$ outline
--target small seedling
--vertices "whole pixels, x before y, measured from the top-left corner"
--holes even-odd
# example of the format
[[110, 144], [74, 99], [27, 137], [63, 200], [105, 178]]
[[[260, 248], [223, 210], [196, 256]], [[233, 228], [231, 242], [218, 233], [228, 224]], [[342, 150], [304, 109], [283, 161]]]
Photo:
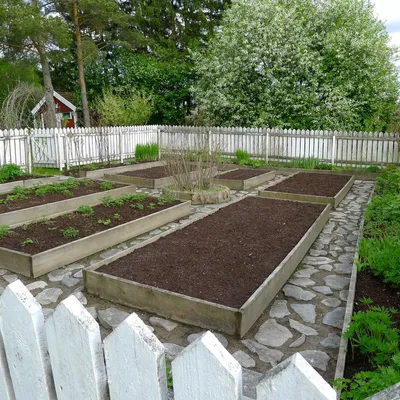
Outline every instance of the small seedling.
[[111, 196], [108, 196], [104, 197], [101, 201], [103, 206], [106, 207], [112, 207], [113, 205], [113, 200]]
[[102, 180], [99, 185], [102, 190], [111, 190], [113, 188], [113, 184], [111, 182], [103, 181]]
[[80, 231], [72, 227], [69, 227], [63, 231], [63, 236], [66, 238], [74, 238], [78, 236]]
[[121, 220], [121, 215], [119, 213], [115, 213], [113, 216], [113, 219], [117, 220]]
[[155, 204], [153, 203], [149, 203], [147, 206], [147, 208], [151, 210], [155, 209]]
[[84, 216], [89, 216], [94, 214], [94, 212], [93, 207], [86, 205], [82, 205], [77, 209], [78, 213], [82, 214]]
[[176, 200], [176, 196], [172, 194], [166, 194], [158, 198], [158, 205], [166, 205], [171, 203], [175, 201]]
[[106, 226], [107, 226], [112, 223], [111, 219], [104, 220], [100, 219], [99, 218], [98, 223], [103, 225]]
[[56, 227], [50, 227], [49, 226], [48, 231], [54, 231], [58, 228]]
[[10, 227], [7, 225], [3, 225], [1, 226], [0, 227], [0, 237], [6, 237], [9, 233]]
[[28, 238], [27, 238], [21, 242], [21, 246], [24, 247], [27, 245], [32, 244], [34, 243], [32, 239]]
[[360, 299], [360, 303], [364, 304], [365, 305], [369, 305], [373, 304], [373, 302], [372, 298], [368, 297], [364, 297]]
[[23, 231], [27, 231], [29, 227], [29, 225], [28, 224], [24, 224], [23, 226], [22, 224], [22, 229]]
[[49, 220], [49, 218], [48, 217], [44, 217], [40, 219], [39, 218], [39, 222], [46, 224]]
[[135, 203], [137, 204], [133, 204], [129, 207], [136, 208], [139, 210], [143, 210], [144, 209], [144, 205], [140, 203]]

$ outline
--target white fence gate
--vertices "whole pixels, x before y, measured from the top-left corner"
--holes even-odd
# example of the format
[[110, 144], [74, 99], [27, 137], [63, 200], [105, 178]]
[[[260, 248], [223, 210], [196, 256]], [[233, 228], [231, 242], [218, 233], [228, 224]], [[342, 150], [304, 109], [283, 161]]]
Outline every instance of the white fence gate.
[[[98, 324], [73, 294], [60, 303], [45, 323], [41, 307], [21, 281], [17, 280], [6, 287], [0, 299], [0, 400], [48, 400], [52, 399], [79, 400], [165, 400], [172, 398], [172, 392], [168, 393], [166, 363], [164, 347], [139, 317], [133, 313], [114, 330], [102, 343]], [[241, 366], [228, 352], [212, 333], [208, 332], [183, 350], [172, 363], [173, 395], [174, 400], [236, 400], [247, 399], [243, 395]], [[258, 400], [336, 400], [336, 391], [297, 353], [280, 364], [264, 376], [256, 388]]]

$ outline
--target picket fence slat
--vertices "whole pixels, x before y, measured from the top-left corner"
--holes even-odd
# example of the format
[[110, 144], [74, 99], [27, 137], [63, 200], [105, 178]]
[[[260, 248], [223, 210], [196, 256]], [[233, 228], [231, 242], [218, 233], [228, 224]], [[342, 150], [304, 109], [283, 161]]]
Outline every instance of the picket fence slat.
[[49, 400], [55, 398], [54, 389], [51, 373], [51, 369], [45, 332], [43, 312], [40, 305], [21, 281], [17, 280], [6, 287], [2, 295], [0, 308], [1, 320], [1, 329], [11, 377], [15, 394], [16, 400]]
[[242, 381], [241, 366], [227, 351], [212, 333], [207, 332], [200, 338], [184, 349], [172, 363], [172, 367], [174, 383], [174, 390], [175, 400], [201, 400], [205, 399], [212, 400], [241, 400], [243, 396], [242, 393]]
[[105, 355], [110, 395], [110, 400], [152, 399], [157, 400], [167, 400], [167, 383], [165, 357], [164, 347], [139, 317], [133, 313], [126, 319], [105, 339], [104, 344]]
[[[40, 400], [44, 399], [59, 400], [134, 400], [237, 400], [248, 399], [243, 396], [242, 367], [211, 332], [207, 332], [184, 349], [172, 362], [173, 393], [167, 392], [165, 352], [164, 347], [137, 315], [131, 313], [104, 341], [104, 353], [98, 324], [73, 294], [61, 302], [45, 323], [41, 306], [19, 279], [9, 285], [0, 297], [0, 400]], [[336, 392], [307, 362], [298, 352], [266, 373], [256, 388], [257, 400], [336, 400]]]
[[107, 397], [106, 376], [99, 325], [82, 305], [76, 297], [72, 295], [60, 303], [54, 312], [49, 318], [46, 324], [46, 329], [48, 340], [50, 357], [57, 396], [58, 400], [105, 400]]

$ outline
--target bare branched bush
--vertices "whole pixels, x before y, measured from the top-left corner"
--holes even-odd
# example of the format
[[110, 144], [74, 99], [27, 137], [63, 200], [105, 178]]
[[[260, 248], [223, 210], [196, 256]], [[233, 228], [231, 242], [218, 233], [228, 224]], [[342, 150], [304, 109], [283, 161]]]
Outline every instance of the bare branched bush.
[[2, 104], [0, 115], [0, 121], [3, 129], [19, 129], [31, 127], [33, 126], [34, 118], [31, 112], [32, 108], [38, 103], [43, 96], [43, 91], [39, 88], [23, 82], [20, 82], [9, 94]]
[[173, 177], [173, 186], [178, 190], [185, 191], [208, 190], [214, 188], [214, 177], [217, 173], [223, 148], [221, 141], [210, 141], [207, 133], [197, 133], [195, 134], [182, 134], [169, 146], [163, 155], [166, 165], [166, 169], [167, 175]]

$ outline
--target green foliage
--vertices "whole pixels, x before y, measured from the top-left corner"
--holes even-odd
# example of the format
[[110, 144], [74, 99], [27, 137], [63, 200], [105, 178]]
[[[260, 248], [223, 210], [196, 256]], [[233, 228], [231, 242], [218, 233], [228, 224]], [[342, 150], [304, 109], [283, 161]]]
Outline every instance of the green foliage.
[[7, 225], [1, 225], [0, 228], [0, 238], [8, 236], [10, 229], [11, 228]]
[[395, 327], [395, 323], [392, 318], [392, 314], [395, 310], [389, 310], [382, 307], [371, 307], [368, 311], [355, 313], [352, 317], [352, 320], [344, 336], [348, 338], [353, 348], [358, 347], [361, 353], [367, 355], [371, 364], [376, 369], [372, 371], [365, 371], [355, 374], [354, 379], [341, 379], [334, 381], [334, 385], [342, 390], [341, 399], [347, 399], [362, 400], [396, 383], [400, 380], [400, 360], [399, 337], [399, 330]]
[[72, 227], [69, 227], [63, 231], [63, 236], [68, 239], [78, 237], [80, 231]]
[[376, 173], [380, 171], [380, 167], [378, 166], [369, 166], [365, 169], [366, 171], [367, 172]]
[[104, 219], [100, 219], [96, 222], [98, 222], [98, 224], [103, 224], [101, 225], [107, 226], [111, 224], [112, 223], [111, 219], [102, 220]]
[[259, 168], [265, 164], [262, 160], [256, 159], [257, 160], [253, 160], [251, 163], [252, 167], [255, 168]]
[[105, 181], [101, 181], [99, 185], [102, 191], [103, 190], [110, 190], [114, 187], [113, 186], [112, 182]]
[[136, 204], [131, 204], [131, 206], [129, 207], [136, 208], [139, 210], [143, 210], [144, 209], [144, 205], [140, 203], [134, 203]]
[[138, 144], [136, 145], [135, 152], [135, 159], [139, 162], [154, 161], [158, 160], [159, 154], [159, 147], [157, 143], [153, 143], [149, 144], [143, 145]]
[[113, 219], [116, 220], [121, 220], [121, 215], [119, 213], [115, 213], [113, 216]]
[[147, 206], [148, 209], [153, 210], [155, 209], [155, 204], [153, 203], [149, 203]]
[[82, 205], [77, 209], [78, 213], [79, 213], [85, 216], [90, 216], [94, 214], [94, 210], [92, 206], [86, 205]]
[[319, 159], [311, 157], [307, 157], [309, 158], [297, 158], [293, 160], [290, 162], [290, 166], [293, 168], [313, 169], [317, 169], [320, 164], [320, 163]]
[[157, 204], [160, 205], [165, 205], [173, 203], [176, 199], [176, 196], [172, 194], [164, 194], [158, 198]]
[[21, 246], [24, 247], [30, 244], [32, 244], [35, 242], [32, 240], [33, 239], [28, 238], [24, 239], [21, 243]]
[[0, 168], [0, 183], [15, 179], [24, 175], [24, 173], [21, 168], [21, 167], [15, 164], [7, 164], [1, 167]]
[[97, 110], [100, 114], [101, 122], [104, 126], [122, 126], [141, 125], [146, 124], [150, 117], [153, 107], [153, 103], [152, 96], [132, 91], [125, 93], [116, 93], [108, 89], [103, 92], [102, 98], [98, 101]]
[[369, 305], [373, 304], [373, 299], [369, 297], [364, 297], [359, 300], [360, 302], [361, 303], [365, 305]]
[[224, 13], [221, 29], [217, 32], [206, 50], [195, 54], [195, 70], [199, 78], [194, 88], [194, 96], [199, 112], [207, 122], [221, 126], [248, 126], [289, 128], [370, 131], [386, 131], [395, 111], [400, 87], [385, 25], [375, 17], [372, 2], [357, 0], [286, 0], [282, 1], [262, 0], [238, 0]]
[[240, 165], [250, 164], [251, 162], [250, 156], [248, 152], [244, 150], [239, 149], [235, 151], [236, 158], [236, 162]]
[[374, 275], [382, 277], [384, 281], [395, 288], [400, 288], [400, 171], [396, 169], [385, 171], [378, 177], [376, 187], [375, 194], [365, 213], [365, 222], [363, 236], [360, 242], [360, 258], [358, 266], [361, 270], [370, 270]]

